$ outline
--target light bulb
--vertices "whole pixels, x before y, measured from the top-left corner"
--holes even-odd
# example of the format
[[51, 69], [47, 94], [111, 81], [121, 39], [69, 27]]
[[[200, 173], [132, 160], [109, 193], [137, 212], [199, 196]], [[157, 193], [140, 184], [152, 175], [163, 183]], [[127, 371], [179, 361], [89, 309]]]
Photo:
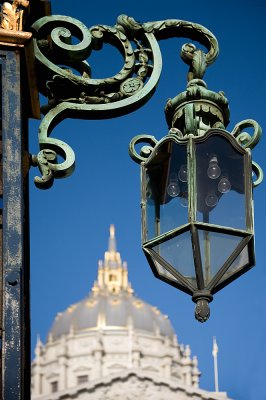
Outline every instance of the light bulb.
[[207, 174], [210, 179], [218, 179], [221, 174], [221, 170], [218, 164], [217, 156], [213, 155], [215, 156], [212, 156], [209, 162], [209, 166], [207, 170]]
[[167, 192], [170, 197], [175, 197], [179, 195], [180, 193], [180, 188], [178, 182], [178, 180], [176, 174], [172, 174], [172, 176], [170, 176], [170, 180], [167, 188]]
[[228, 193], [231, 189], [231, 184], [229, 180], [225, 177], [224, 177], [219, 181], [218, 186], [218, 191], [221, 193]]
[[218, 201], [218, 196], [216, 194], [212, 194], [212, 192], [210, 195], [209, 193], [205, 199], [205, 202], [208, 207], [215, 207], [217, 205]]
[[180, 168], [178, 173], [178, 177], [181, 182], [187, 182], [188, 178], [188, 176], [187, 165], [183, 164]]

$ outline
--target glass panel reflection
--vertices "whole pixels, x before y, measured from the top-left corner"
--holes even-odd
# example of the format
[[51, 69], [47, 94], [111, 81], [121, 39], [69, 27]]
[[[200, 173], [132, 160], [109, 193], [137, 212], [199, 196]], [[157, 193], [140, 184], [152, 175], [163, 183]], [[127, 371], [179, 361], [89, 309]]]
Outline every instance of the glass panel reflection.
[[159, 149], [157, 154], [148, 165], [146, 171], [146, 175], [143, 181], [145, 186], [144, 191], [146, 194], [146, 229], [147, 241], [159, 235], [167, 232], [187, 223], [188, 221], [188, 179], [186, 146], [178, 144], [172, 141], [168, 141], [163, 143]]
[[199, 237], [200, 247], [202, 262], [203, 275], [206, 286], [221, 268], [228, 258], [231, 255], [243, 238], [238, 236], [227, 235], [227, 234], [198, 230]]
[[188, 231], [161, 244], [153, 247], [153, 250], [158, 254], [169, 264], [178, 272], [184, 277], [196, 288], [197, 286], [195, 272], [193, 254], [190, 231]]
[[156, 261], [153, 259], [155, 266], [159, 275], [168, 279], [174, 282], [178, 282], [178, 280], [167, 270], [157, 261]]
[[219, 282], [219, 284], [227, 279], [233, 275], [238, 272], [243, 268], [247, 267], [250, 263], [248, 248], [248, 244], [242, 251], [239, 255], [231, 265], [227, 271]]
[[244, 174], [244, 156], [232, 147], [231, 143], [223, 136], [213, 135], [204, 142], [196, 144], [197, 179], [197, 221], [220, 225], [241, 229], [246, 229], [245, 185]]

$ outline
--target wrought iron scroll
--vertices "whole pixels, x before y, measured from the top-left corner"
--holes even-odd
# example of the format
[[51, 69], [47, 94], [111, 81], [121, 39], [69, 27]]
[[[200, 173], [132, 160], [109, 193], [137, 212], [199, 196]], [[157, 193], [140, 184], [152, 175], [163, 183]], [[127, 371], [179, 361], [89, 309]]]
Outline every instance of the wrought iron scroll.
[[[154, 136], [148, 135], [138, 135], [131, 140], [129, 147], [129, 153], [132, 159], [136, 162], [140, 164], [142, 162], [147, 160], [151, 154], [154, 148], [158, 141], [156, 140]], [[135, 146], [140, 143], [147, 143], [146, 145], [142, 146], [139, 153], [137, 151]]]
[[[247, 119], [240, 122], [236, 125], [231, 133], [236, 139], [241, 146], [247, 149], [253, 149], [258, 143], [260, 139], [262, 134], [262, 130], [260, 126], [256, 121], [251, 119]], [[253, 187], [257, 187], [263, 180], [263, 170], [256, 162], [252, 161], [252, 167], [253, 175], [257, 178], [253, 180]], [[253, 128], [254, 130], [253, 135], [245, 131], [243, 131], [247, 128]]]
[[[239, 144], [245, 148], [249, 148], [252, 149], [256, 146], [260, 139], [261, 138], [262, 130], [260, 126], [256, 121], [251, 119], [247, 119], [242, 121], [235, 125], [234, 129], [231, 133], [237, 140]], [[252, 137], [248, 132], [242, 131], [247, 128], [254, 128], [254, 133]]]
[[[142, 135], [138, 135], [133, 138], [130, 142], [129, 147], [129, 154], [132, 159], [137, 163], [140, 164], [143, 162], [147, 161], [147, 160], [152, 154], [156, 146], [160, 144], [161, 141], [159, 141], [153, 136], [144, 134]], [[186, 141], [187, 139], [183, 133], [179, 130], [175, 128], [171, 128], [168, 133], [171, 137], [171, 135], [176, 136], [182, 141], [182, 140]], [[137, 150], [136, 146], [140, 144], [141, 143], [143, 143], [142, 147], [140, 147], [140, 151], [137, 151]]]
[[[142, 106], [153, 95], [160, 77], [162, 66], [162, 60], [158, 40], [174, 37], [185, 37], [197, 41], [207, 49], [206, 54], [189, 43], [182, 46], [181, 57], [189, 66], [188, 80], [202, 78], [207, 66], [214, 62], [218, 54], [218, 44], [214, 35], [201, 25], [190, 22], [175, 19], [151, 22], [140, 24], [131, 17], [120, 15], [115, 26], [98, 25], [88, 28], [79, 21], [73, 18], [62, 16], [51, 16], [42, 18], [33, 24], [35, 53], [39, 74], [38, 79], [41, 93], [48, 98], [48, 104], [41, 108], [44, 115], [39, 131], [40, 154], [33, 157], [33, 164], [38, 165], [43, 177], [36, 177], [35, 182], [38, 187], [45, 188], [50, 187], [54, 179], [70, 175], [74, 168], [75, 159], [73, 150], [65, 143], [50, 136], [53, 129], [64, 118], [75, 118], [94, 119], [116, 117], [133, 111]], [[91, 68], [87, 61], [91, 51], [101, 49], [103, 43], [109, 43], [116, 47], [124, 57], [124, 65], [116, 75], [102, 79], [93, 79], [91, 75]], [[64, 160], [60, 165], [56, 161], [56, 154], [62, 156]], [[73, 45], [73, 38], [79, 42]]]

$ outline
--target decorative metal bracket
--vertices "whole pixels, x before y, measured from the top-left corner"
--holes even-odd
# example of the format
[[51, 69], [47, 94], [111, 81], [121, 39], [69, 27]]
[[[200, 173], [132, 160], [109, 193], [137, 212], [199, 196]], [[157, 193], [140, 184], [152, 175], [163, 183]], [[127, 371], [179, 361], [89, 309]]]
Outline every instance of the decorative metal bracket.
[[[229, 122], [229, 111], [228, 102], [223, 92], [216, 93], [209, 90], [202, 79], [208, 65], [214, 62], [218, 54], [218, 43], [214, 35], [200, 24], [175, 19], [151, 22], [142, 24], [125, 15], [119, 16], [114, 26], [99, 25], [88, 28], [81, 22], [71, 17], [56, 15], [42, 18], [33, 24], [35, 54], [37, 63], [39, 90], [49, 101], [42, 108], [43, 118], [39, 130], [40, 153], [33, 157], [32, 165], [39, 167], [42, 177], [35, 177], [35, 184], [42, 189], [50, 188], [55, 179], [69, 176], [74, 171], [75, 157], [73, 150], [64, 142], [51, 136], [54, 127], [66, 118], [100, 119], [120, 116], [132, 112], [145, 104], [154, 93], [159, 80], [162, 68], [162, 59], [158, 40], [176, 37], [185, 37], [197, 41], [207, 49], [207, 53], [190, 43], [183, 44], [181, 51], [181, 58], [189, 67], [187, 79], [188, 83], [186, 90], [167, 102], [165, 112], [171, 134], [182, 136], [192, 132], [196, 135], [203, 135], [210, 127], [224, 129]], [[90, 66], [86, 60], [92, 51], [101, 49], [104, 42], [116, 47], [124, 57], [124, 66], [116, 75], [102, 79], [93, 79]], [[237, 124], [232, 133], [243, 146], [253, 148], [258, 141], [262, 130], [255, 121], [247, 120]], [[137, 136], [130, 145], [130, 155], [136, 161], [143, 160], [149, 156], [151, 147], [145, 147], [140, 158], [134, 148], [135, 144], [141, 142], [141, 136]], [[254, 172], [257, 177], [254, 187], [262, 181], [262, 171], [258, 165], [254, 163]], [[241, 130], [251, 126], [255, 127], [255, 133], [252, 139]], [[150, 136], [143, 136], [150, 146], [156, 145], [156, 139]], [[64, 162], [57, 164], [57, 155], [63, 156]], [[73, 38], [80, 42], [73, 44]]]
[[[207, 53], [197, 49], [192, 43], [184, 44], [181, 51], [181, 57], [189, 66], [188, 81], [201, 80], [208, 65], [214, 62], [218, 54], [218, 44], [214, 35], [201, 25], [190, 22], [175, 19], [151, 22], [140, 24], [130, 17], [123, 15], [118, 17], [116, 25], [112, 27], [101, 25], [88, 28], [78, 20], [63, 16], [52, 16], [42, 18], [33, 24], [35, 53], [37, 62], [39, 89], [42, 94], [47, 97], [49, 103], [41, 109], [44, 115], [39, 131], [40, 154], [33, 157], [33, 165], [38, 165], [43, 177], [34, 179], [37, 186], [44, 189], [51, 186], [53, 179], [69, 176], [74, 169], [75, 158], [72, 149], [65, 143], [50, 136], [54, 127], [66, 117], [75, 118], [94, 119], [114, 117], [129, 113], [142, 106], [153, 94], [158, 83], [162, 67], [162, 59], [158, 41], [172, 37], [185, 37], [196, 40], [207, 48]], [[101, 49], [102, 45], [107, 42], [115, 46], [124, 57], [124, 66], [116, 75], [102, 79], [92, 79], [91, 74], [91, 68], [87, 61], [91, 51]], [[56, 157], [51, 160], [47, 156], [51, 150], [65, 159], [60, 165], [55, 162]], [[72, 44], [72, 36], [79, 40], [79, 44]]]

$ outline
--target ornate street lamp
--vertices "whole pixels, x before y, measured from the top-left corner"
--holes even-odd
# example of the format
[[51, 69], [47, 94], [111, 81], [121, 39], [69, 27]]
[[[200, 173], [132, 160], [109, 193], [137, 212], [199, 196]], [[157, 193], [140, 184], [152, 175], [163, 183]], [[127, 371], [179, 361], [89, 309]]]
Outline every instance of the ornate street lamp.
[[[147, 102], [154, 93], [160, 77], [162, 61], [158, 40], [176, 37], [185, 37], [198, 42], [207, 49], [206, 53], [189, 43], [182, 47], [181, 57], [189, 66], [187, 90], [167, 102], [166, 111], [169, 133], [159, 143], [153, 136], [138, 136], [130, 143], [130, 153], [133, 159], [142, 164], [143, 249], [156, 276], [190, 294], [197, 304], [195, 317], [204, 322], [209, 316], [208, 304], [213, 294], [254, 265], [254, 239], [252, 201], [252, 188], [262, 181], [262, 172], [258, 165], [251, 161], [250, 149], [258, 142], [262, 130], [254, 120], [247, 120], [237, 125], [230, 134], [225, 129], [229, 121], [228, 101], [223, 94], [210, 91], [202, 79], [207, 66], [214, 62], [218, 54], [218, 44], [214, 35], [200, 24], [174, 19], [150, 22], [142, 24], [125, 15], [119, 16], [114, 26], [99, 25], [88, 28], [81, 22], [71, 17], [51, 15], [49, 0], [10, 0], [3, 2], [0, 27], [0, 76], [2, 84], [1, 142], [2, 164], [0, 168], [0, 202], [3, 206], [0, 210], [0, 248], [2, 243], [0, 270], [3, 277], [0, 315], [4, 326], [0, 326], [2, 371], [0, 395], [9, 400], [29, 399], [30, 393], [29, 375], [30, 365], [29, 338], [29, 321], [28, 202], [27, 172], [31, 166], [38, 166], [41, 176], [34, 177], [36, 186], [43, 189], [51, 187], [55, 179], [67, 177], [74, 171], [75, 155], [70, 145], [52, 136], [54, 127], [66, 118], [100, 119], [115, 117], [132, 112]], [[94, 80], [87, 60], [91, 52], [100, 50], [105, 42], [114, 45], [124, 57], [124, 66], [113, 76]], [[29, 117], [39, 118], [41, 112], [43, 116], [39, 129], [39, 152], [35, 156], [27, 153], [27, 121]], [[144, 146], [138, 155], [134, 145], [146, 140], [150, 146]], [[47, 104], [39, 108], [38, 93], [47, 98]], [[255, 127], [253, 138], [242, 131], [247, 127]]]
[[[33, 24], [35, 53], [37, 64], [39, 89], [48, 99], [48, 104], [41, 110], [45, 114], [39, 129], [40, 153], [32, 158], [32, 164], [39, 166], [42, 176], [35, 178], [35, 185], [44, 189], [51, 186], [55, 178], [65, 177], [73, 173], [75, 160], [74, 152], [67, 144], [52, 137], [52, 129], [65, 117], [96, 119], [113, 117], [128, 113], [142, 106], [154, 92], [160, 76], [162, 63], [158, 40], [173, 37], [187, 37], [198, 42], [207, 48], [207, 53], [190, 43], [184, 44], [181, 51], [182, 60], [189, 65], [187, 89], [167, 103], [165, 112], [169, 128], [169, 134], [159, 142], [152, 136], [138, 136], [130, 143], [130, 156], [142, 165], [142, 243], [144, 252], [155, 275], [159, 278], [192, 295], [192, 299], [197, 303], [196, 318], [204, 322], [209, 316], [208, 304], [212, 299], [213, 294], [254, 265], [254, 237], [252, 203], [252, 188], [262, 181], [262, 170], [251, 161], [250, 150], [259, 140], [261, 133], [259, 125], [254, 120], [246, 120], [237, 125], [230, 135], [225, 129], [229, 122], [229, 112], [228, 101], [222, 92], [216, 93], [208, 89], [202, 78], [208, 65], [214, 62], [218, 54], [218, 44], [214, 35], [201, 25], [179, 20], [158, 21], [141, 24], [122, 14], [114, 27], [99, 25], [89, 29], [80, 22], [70, 17], [56, 16], [41, 18]], [[86, 60], [92, 50], [99, 50], [105, 42], [115, 45], [126, 60], [124, 66], [115, 76], [103, 79], [92, 79], [90, 67]], [[143, 148], [139, 156], [134, 145], [144, 141], [150, 145]], [[253, 137], [242, 131], [247, 127], [253, 127], [255, 131]], [[80, 40], [76, 45], [71, 42], [72, 35]], [[63, 156], [63, 163], [57, 163], [57, 155]], [[252, 181], [252, 171], [257, 177]]]
[[[222, 92], [216, 93], [209, 91], [203, 79], [194, 79], [188, 81], [187, 90], [168, 102], [165, 111], [170, 129], [168, 135], [158, 142], [152, 136], [138, 136], [130, 143], [130, 154], [133, 159], [141, 164], [142, 190], [142, 248], [156, 277], [191, 295], [196, 305], [195, 316], [202, 323], [209, 318], [210, 312], [208, 303], [212, 301], [214, 294], [249, 269], [255, 264], [254, 247], [253, 204], [252, 189], [262, 181], [262, 171], [251, 159], [250, 149], [258, 142], [261, 132], [259, 125], [254, 120], [246, 120], [237, 125], [231, 134], [224, 129], [229, 121], [229, 112], [228, 103]], [[142, 147], [140, 156], [135, 149], [135, 145], [146, 140], [151, 145]], [[253, 138], [247, 133], [241, 131], [248, 127], [254, 127], [255, 131]], [[254, 172], [257, 177], [255, 182], [252, 177]]]

